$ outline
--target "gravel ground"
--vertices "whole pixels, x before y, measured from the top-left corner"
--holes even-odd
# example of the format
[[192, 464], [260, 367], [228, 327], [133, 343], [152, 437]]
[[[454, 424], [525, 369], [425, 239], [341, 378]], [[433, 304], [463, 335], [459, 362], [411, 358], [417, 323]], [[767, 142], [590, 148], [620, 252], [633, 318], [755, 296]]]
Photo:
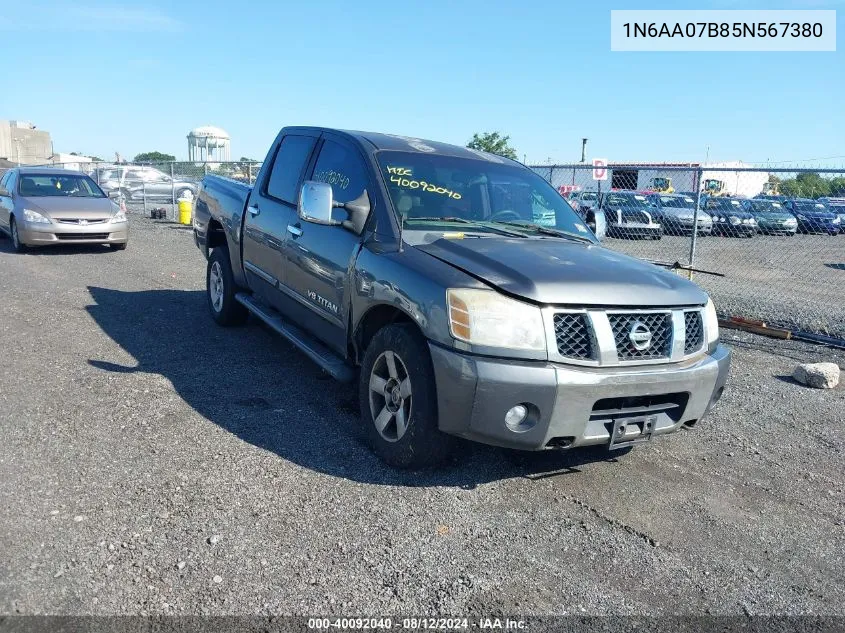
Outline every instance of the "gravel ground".
[[825, 393], [801, 387], [787, 378], [798, 361], [835, 360], [845, 366], [843, 352], [725, 331], [735, 355], [729, 387], [716, 412], [696, 428], [665, 437], [616, 458], [596, 453], [523, 454], [475, 445], [452, 466], [433, 472], [395, 472], [380, 464], [359, 439], [354, 390], [334, 383], [291, 346], [256, 323], [227, 331], [212, 325], [203, 300], [204, 263], [185, 228], [135, 217], [127, 251], [72, 247], [15, 256], [7, 240], [0, 240], [0, 429], [0, 614], [450, 614], [670, 614], [845, 614], [845, 472], [845, 386]]

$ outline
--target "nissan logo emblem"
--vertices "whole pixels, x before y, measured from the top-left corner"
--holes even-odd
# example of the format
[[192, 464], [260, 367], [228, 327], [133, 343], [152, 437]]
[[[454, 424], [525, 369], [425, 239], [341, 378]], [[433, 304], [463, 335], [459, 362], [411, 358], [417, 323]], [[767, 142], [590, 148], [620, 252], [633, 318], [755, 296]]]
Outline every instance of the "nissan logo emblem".
[[639, 351], [644, 351], [650, 348], [652, 340], [652, 334], [648, 327], [641, 321], [637, 321], [632, 324], [628, 337], [634, 348]]

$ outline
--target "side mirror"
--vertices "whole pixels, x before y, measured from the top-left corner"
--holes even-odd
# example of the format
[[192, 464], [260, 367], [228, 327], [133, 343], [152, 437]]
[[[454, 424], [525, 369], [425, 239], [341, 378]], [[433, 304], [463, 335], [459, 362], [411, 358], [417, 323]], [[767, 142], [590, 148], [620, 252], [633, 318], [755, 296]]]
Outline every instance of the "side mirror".
[[[331, 187], [328, 183], [313, 181], [305, 181], [301, 187], [298, 209], [298, 214], [301, 219], [312, 223], [335, 226], [339, 225], [359, 236], [362, 232], [371, 209], [369, 197], [366, 190], [356, 199], [346, 203], [334, 202]], [[332, 208], [343, 208], [348, 215], [348, 220], [338, 221], [332, 218]]]
[[314, 181], [306, 181], [302, 184], [298, 206], [298, 214], [301, 219], [312, 223], [328, 225], [337, 224], [332, 218], [333, 198], [331, 186], [326, 183]]
[[120, 191], [116, 190], [112, 190], [107, 193], [108, 198], [116, 200], [120, 198], [122, 196], [121, 195]]

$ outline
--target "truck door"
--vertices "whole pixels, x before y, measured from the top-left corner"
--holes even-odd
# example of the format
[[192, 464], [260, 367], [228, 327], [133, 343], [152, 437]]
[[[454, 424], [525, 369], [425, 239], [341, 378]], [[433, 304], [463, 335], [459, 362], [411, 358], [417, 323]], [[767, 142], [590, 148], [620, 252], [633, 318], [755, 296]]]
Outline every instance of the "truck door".
[[[286, 248], [289, 264], [286, 284], [288, 292], [293, 300], [290, 312], [291, 317], [303, 327], [330, 346], [343, 353], [347, 351], [346, 338], [349, 303], [349, 269], [359, 248], [361, 238], [340, 226], [321, 225], [302, 221], [297, 215], [293, 219]], [[309, 179], [329, 183], [332, 188], [334, 201], [349, 202], [359, 197], [365, 189], [372, 195], [374, 191], [366, 164], [358, 149], [341, 138], [325, 136]], [[346, 211], [338, 209], [334, 211], [338, 220], [347, 219]]]
[[245, 272], [250, 289], [278, 308], [281, 301], [278, 288], [285, 280], [285, 266], [283, 245], [288, 235], [286, 227], [296, 221], [300, 182], [318, 137], [302, 134], [283, 136], [276, 151], [271, 168], [261, 182], [257, 182], [250, 197], [247, 207], [243, 233], [243, 259]]

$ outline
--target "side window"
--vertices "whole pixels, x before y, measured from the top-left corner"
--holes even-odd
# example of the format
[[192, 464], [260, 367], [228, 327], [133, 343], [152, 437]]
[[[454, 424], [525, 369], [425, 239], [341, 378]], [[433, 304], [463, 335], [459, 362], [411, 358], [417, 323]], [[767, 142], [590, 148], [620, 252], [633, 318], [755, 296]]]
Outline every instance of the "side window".
[[291, 204], [297, 204], [299, 194], [297, 187], [303, 170], [314, 146], [316, 139], [312, 137], [289, 135], [283, 138], [274, 160], [266, 186], [266, 191], [268, 195]]
[[359, 197], [366, 188], [368, 180], [366, 167], [358, 154], [351, 149], [327, 139], [322, 147], [314, 169], [313, 180], [331, 184], [334, 200], [340, 202], [348, 202]]
[[0, 188], [6, 188], [6, 181], [8, 180], [10, 172], [7, 172], [0, 177]]

